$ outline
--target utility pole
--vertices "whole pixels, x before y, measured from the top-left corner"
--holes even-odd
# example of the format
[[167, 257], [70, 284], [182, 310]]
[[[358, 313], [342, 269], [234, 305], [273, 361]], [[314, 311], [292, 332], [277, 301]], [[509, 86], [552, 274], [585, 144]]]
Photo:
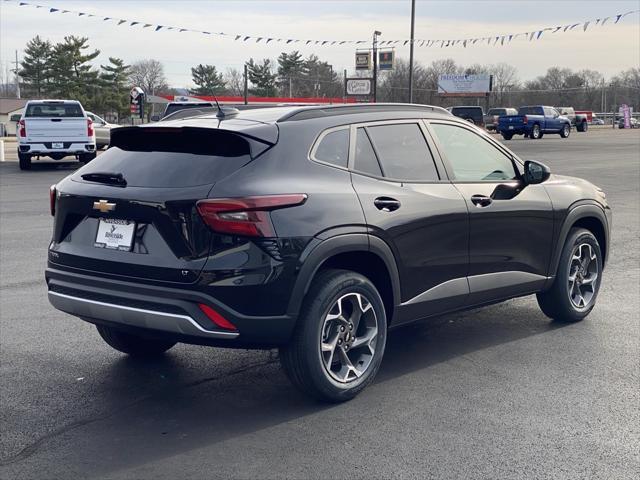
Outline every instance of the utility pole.
[[377, 103], [377, 78], [378, 62], [378, 58], [377, 45], [378, 41], [377, 37], [382, 34], [381, 32], [376, 30], [373, 35], [373, 43], [372, 47], [373, 59], [373, 103]]
[[15, 71], [14, 69], [16, 88], [16, 98], [19, 99], [21, 98], [20, 87], [19, 74], [19, 70], [18, 53], [16, 49], [15, 54], [15, 62], [11, 62], [15, 64]]
[[246, 62], [244, 65], [244, 93], [243, 91], [244, 97], [244, 104], [247, 105], [248, 103], [248, 70]]
[[411, 0], [411, 18], [410, 41], [410, 45], [409, 68], [409, 103], [413, 103], [413, 84], [414, 62], [414, 42], [415, 20], [415, 0]]

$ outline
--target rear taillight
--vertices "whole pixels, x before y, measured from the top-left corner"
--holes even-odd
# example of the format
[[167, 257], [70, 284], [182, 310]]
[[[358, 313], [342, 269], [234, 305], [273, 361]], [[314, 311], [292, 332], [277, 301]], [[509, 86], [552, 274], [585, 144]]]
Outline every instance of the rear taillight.
[[87, 135], [91, 138], [94, 134], [93, 122], [91, 119], [87, 119]]
[[199, 307], [212, 322], [217, 326], [223, 329], [230, 330], [237, 330], [236, 326], [229, 321], [212, 308], [207, 305], [203, 304], [198, 304]]
[[50, 208], [50, 212], [52, 216], [55, 216], [55, 211], [57, 192], [56, 185], [51, 185], [49, 190]]
[[307, 194], [285, 194], [283, 195], [273, 195], [238, 198], [208, 199], [197, 202], [197, 209], [206, 224], [213, 230], [220, 233], [257, 237], [271, 237], [276, 235], [270, 218], [269, 211], [303, 204], [307, 198]]
[[523, 123], [526, 124], [528, 123], [528, 119], [526, 115], [523, 117]]
[[24, 120], [20, 120], [18, 126], [19, 124], [19, 136], [22, 137], [26, 137], [26, 127], [25, 122]]

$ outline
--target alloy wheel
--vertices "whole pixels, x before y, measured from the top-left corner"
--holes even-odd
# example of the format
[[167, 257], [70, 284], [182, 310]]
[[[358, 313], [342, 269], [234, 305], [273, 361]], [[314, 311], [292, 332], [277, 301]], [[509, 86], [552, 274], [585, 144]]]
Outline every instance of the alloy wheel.
[[343, 384], [351, 382], [361, 377], [369, 368], [375, 355], [378, 335], [378, 320], [374, 309], [371, 303], [362, 293], [346, 293], [338, 298], [327, 314], [322, 327], [320, 351], [323, 366], [328, 375], [335, 381]]
[[570, 261], [568, 280], [568, 292], [572, 305], [576, 308], [581, 310], [589, 306], [594, 298], [596, 293], [597, 281], [599, 273], [597, 257], [592, 246], [588, 243], [582, 243], [574, 248]]

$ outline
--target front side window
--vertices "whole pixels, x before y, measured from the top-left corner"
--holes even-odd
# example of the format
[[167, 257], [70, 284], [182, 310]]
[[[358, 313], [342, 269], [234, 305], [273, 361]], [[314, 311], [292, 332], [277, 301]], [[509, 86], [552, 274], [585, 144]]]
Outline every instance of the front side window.
[[384, 175], [393, 179], [411, 181], [437, 181], [439, 178], [433, 157], [420, 128], [417, 123], [396, 124], [365, 127], [377, 155]]
[[325, 135], [321, 140], [315, 151], [314, 156], [316, 160], [328, 163], [345, 168], [347, 167], [349, 146], [349, 132], [348, 128], [343, 128], [343, 129], [331, 132]]
[[500, 181], [516, 179], [517, 175], [512, 160], [501, 151], [479, 135], [467, 129], [458, 126], [447, 124], [431, 124], [452, 170], [454, 179], [460, 181]]

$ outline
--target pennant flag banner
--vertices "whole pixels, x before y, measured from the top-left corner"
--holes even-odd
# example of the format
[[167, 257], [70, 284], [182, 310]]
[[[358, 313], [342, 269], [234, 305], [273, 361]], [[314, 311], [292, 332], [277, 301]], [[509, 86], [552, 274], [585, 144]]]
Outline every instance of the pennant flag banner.
[[[75, 10], [67, 10], [23, 1], [9, 0], [3, 0], [7, 2], [14, 2], [20, 7], [32, 7], [38, 9], [44, 9], [46, 13], [55, 15], [74, 14], [79, 17], [90, 18], [100, 18], [104, 22], [117, 22], [118, 26], [126, 23], [129, 27], [137, 27], [156, 32], [163, 31], [169, 31], [188, 32], [205, 35], [213, 35], [235, 41], [244, 41], [253, 40], [256, 44], [266, 39], [263, 43], [267, 44], [272, 41], [293, 44], [302, 42], [306, 45], [314, 44], [322, 46], [367, 44], [369, 40], [303, 39], [270, 37], [245, 34], [230, 34], [222, 32], [213, 32], [174, 26], [155, 24], [109, 16], [103, 16]], [[626, 16], [640, 12], [639, 9], [602, 18], [586, 20], [581, 22], [542, 28], [531, 31], [511, 34], [494, 34], [490, 36], [449, 40], [443, 39], [415, 39], [413, 44], [422, 47], [432, 47], [439, 44], [440, 48], [449, 48], [460, 44], [465, 48], [472, 45], [481, 45], [485, 43], [490, 46], [505, 46], [505, 39], [508, 45], [512, 40], [521, 37], [529, 41], [540, 40], [544, 32], [549, 31], [553, 33], [571, 31], [581, 25], [584, 33], [592, 25], [591, 32], [597, 26], [603, 26], [611, 19], [613, 24], [617, 24]], [[384, 40], [378, 43], [382, 46], [389, 46], [401, 44], [405, 46], [409, 43], [410, 39], [399, 39], [397, 40]]]

